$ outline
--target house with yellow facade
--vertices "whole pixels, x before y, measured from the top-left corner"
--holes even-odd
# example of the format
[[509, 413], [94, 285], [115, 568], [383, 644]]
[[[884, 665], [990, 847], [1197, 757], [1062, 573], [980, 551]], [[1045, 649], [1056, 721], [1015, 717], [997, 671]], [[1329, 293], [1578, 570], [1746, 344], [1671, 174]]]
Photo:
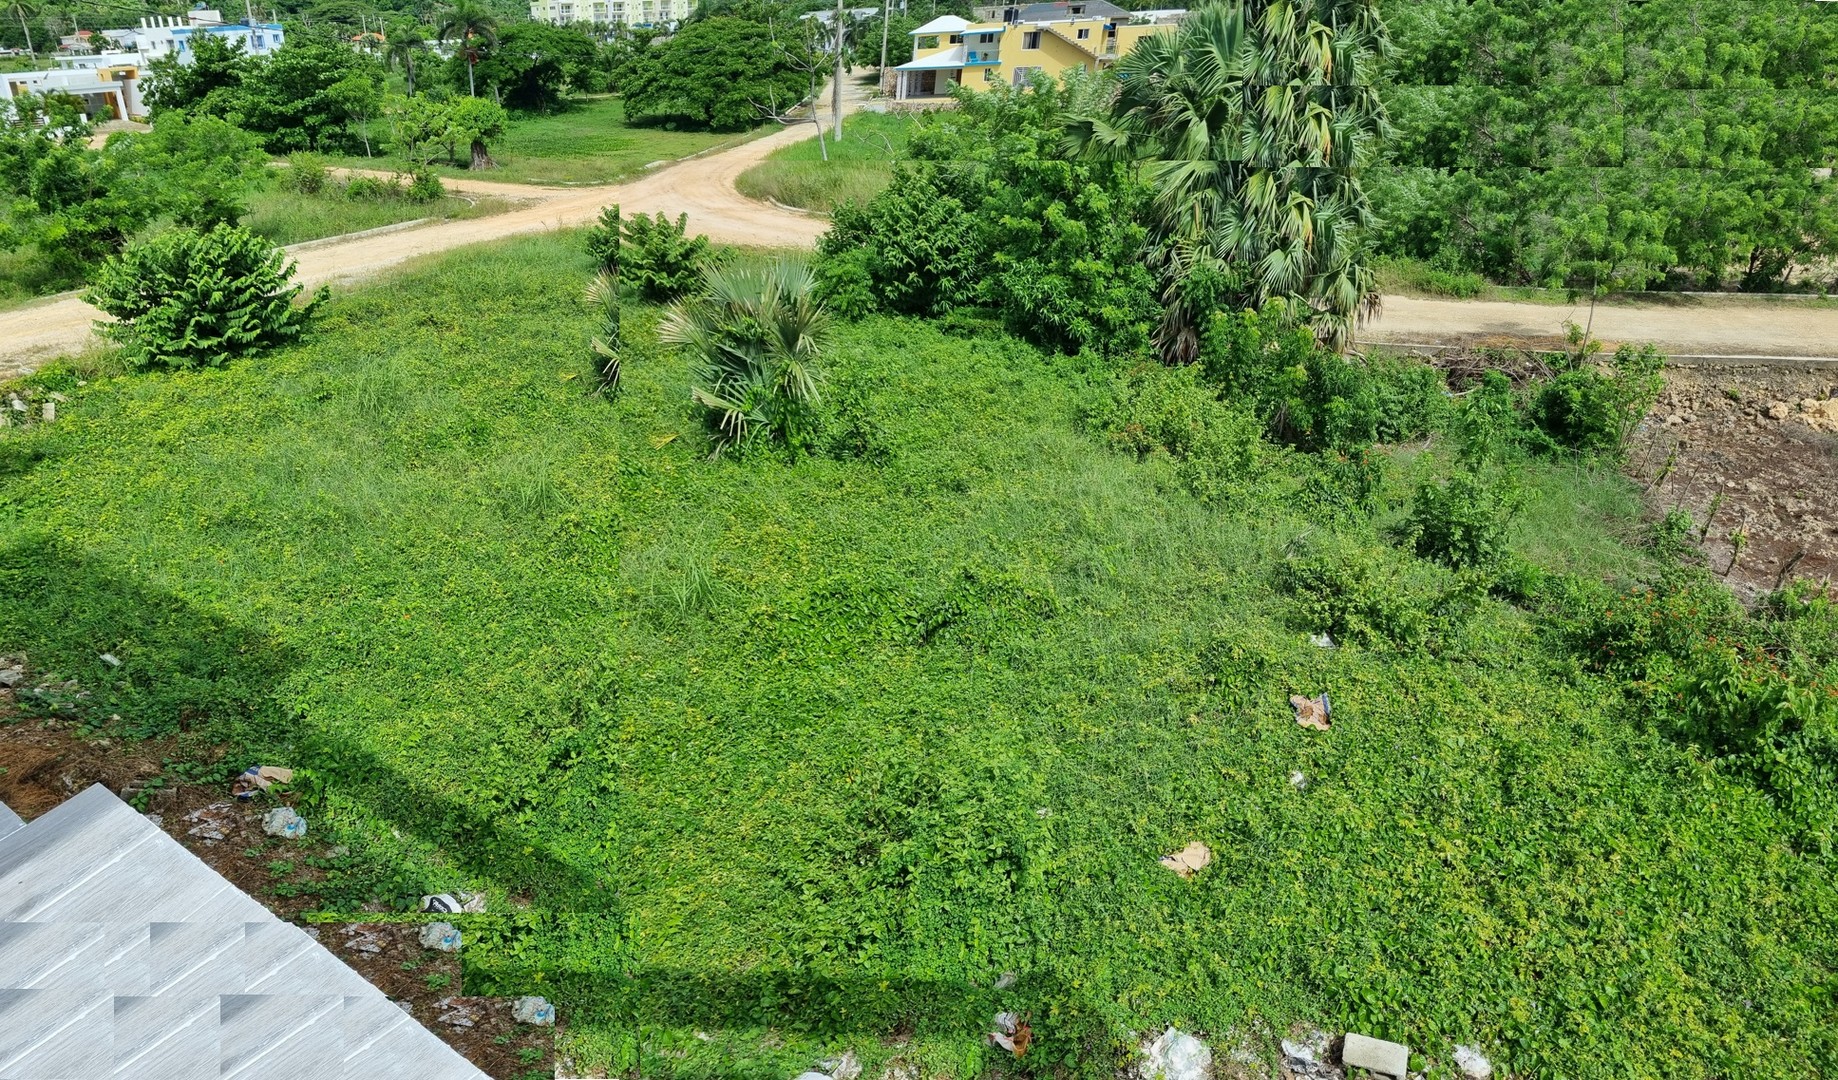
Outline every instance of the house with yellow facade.
[[1166, 10], [1133, 13], [1105, 0], [1065, 0], [1005, 8], [1000, 19], [972, 21], [955, 16], [941, 16], [912, 31], [915, 40], [914, 59], [893, 69], [890, 91], [897, 102], [922, 103], [948, 97], [956, 86], [978, 89], [997, 84], [1021, 86], [1037, 71], [1055, 78], [1073, 67], [1095, 72], [1109, 65], [1148, 35], [1168, 31], [1186, 11]]

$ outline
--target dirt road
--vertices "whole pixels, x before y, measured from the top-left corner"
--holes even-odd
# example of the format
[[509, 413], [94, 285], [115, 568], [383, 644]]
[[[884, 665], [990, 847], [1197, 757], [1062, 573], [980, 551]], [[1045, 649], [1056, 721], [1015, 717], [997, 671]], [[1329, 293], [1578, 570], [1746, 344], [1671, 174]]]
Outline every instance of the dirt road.
[[[797, 125], [721, 152], [679, 162], [623, 184], [592, 188], [546, 188], [466, 180], [448, 181], [450, 190], [519, 199], [519, 207], [490, 217], [450, 221], [331, 243], [318, 241], [297, 252], [298, 280], [308, 287], [354, 282], [418, 257], [496, 239], [593, 222], [604, 207], [616, 203], [628, 212], [689, 213], [691, 231], [705, 233], [717, 242], [760, 247], [810, 247], [827, 225], [821, 218], [790, 213], [738, 195], [734, 178], [779, 147], [813, 135], [810, 125]], [[80, 350], [92, 342], [92, 324], [101, 314], [80, 300], [66, 295], [0, 313], [0, 377], [26, 371], [51, 358]]]
[[1838, 310], [1800, 300], [1753, 297], [1711, 298], [1680, 296], [1663, 305], [1598, 304], [1591, 324], [1587, 300], [1574, 306], [1385, 296], [1380, 317], [1358, 333], [1361, 343], [1457, 344], [1495, 337], [1527, 342], [1564, 341], [1564, 322], [1589, 323], [1593, 336], [1607, 343], [1652, 341], [1670, 353], [1731, 357], [1803, 357], [1838, 358]]
[[[516, 199], [519, 206], [498, 215], [310, 244], [295, 252], [300, 282], [309, 287], [353, 282], [420, 257], [475, 243], [588, 223], [614, 202], [629, 212], [688, 213], [690, 228], [720, 243], [764, 247], [809, 247], [822, 232], [826, 221], [745, 198], [735, 189], [735, 177], [781, 146], [813, 136], [811, 125], [799, 124], [728, 149], [668, 165], [627, 183], [597, 188], [539, 187], [468, 180], [448, 181], [453, 190]], [[1731, 356], [1838, 356], [1838, 310], [1764, 301], [1682, 300], [1677, 304], [1647, 307], [1599, 305], [1593, 332], [1604, 341], [1653, 340], [1673, 352]], [[1422, 299], [1388, 295], [1380, 318], [1360, 333], [1361, 341], [1448, 344], [1492, 336], [1525, 340], [1562, 339], [1564, 320], [1585, 321], [1587, 308], [1518, 303]], [[97, 310], [67, 295], [0, 313], [0, 377], [27, 371], [50, 358], [89, 346]], [[859, 108], [865, 91], [851, 82], [846, 109]]]

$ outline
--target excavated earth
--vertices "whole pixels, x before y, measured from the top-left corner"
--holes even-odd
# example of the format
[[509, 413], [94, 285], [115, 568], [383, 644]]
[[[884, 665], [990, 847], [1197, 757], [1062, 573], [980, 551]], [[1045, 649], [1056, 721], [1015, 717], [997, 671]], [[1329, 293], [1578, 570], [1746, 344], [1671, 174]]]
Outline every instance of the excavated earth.
[[[1667, 388], [1634, 436], [1628, 472], [1645, 486], [1656, 514], [1676, 508], [1689, 512], [1703, 534], [1705, 561], [1748, 601], [1796, 578], [1822, 582], [1829, 591], [1838, 576], [1838, 365], [1716, 362], [1674, 366], [1667, 373]], [[1737, 551], [1736, 537], [1746, 538]]]

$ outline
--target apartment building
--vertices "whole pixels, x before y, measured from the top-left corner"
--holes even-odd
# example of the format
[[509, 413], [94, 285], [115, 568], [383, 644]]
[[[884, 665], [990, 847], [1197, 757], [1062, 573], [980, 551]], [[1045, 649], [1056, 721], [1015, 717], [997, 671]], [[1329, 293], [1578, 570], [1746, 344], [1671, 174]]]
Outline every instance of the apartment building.
[[1187, 13], [1172, 9], [1133, 13], [1105, 0], [1069, 0], [1005, 8], [998, 19], [971, 21], [954, 16], [941, 16], [912, 31], [915, 41], [914, 60], [893, 69], [889, 91], [898, 102], [920, 102], [948, 97], [957, 85], [977, 90], [994, 84], [1023, 85], [1035, 71], [1055, 77], [1074, 67], [1095, 71], [1109, 65], [1146, 36], [1168, 30]]
[[670, 26], [687, 19], [694, 11], [694, 0], [530, 0], [531, 19], [559, 25], [574, 23], [637, 26]]

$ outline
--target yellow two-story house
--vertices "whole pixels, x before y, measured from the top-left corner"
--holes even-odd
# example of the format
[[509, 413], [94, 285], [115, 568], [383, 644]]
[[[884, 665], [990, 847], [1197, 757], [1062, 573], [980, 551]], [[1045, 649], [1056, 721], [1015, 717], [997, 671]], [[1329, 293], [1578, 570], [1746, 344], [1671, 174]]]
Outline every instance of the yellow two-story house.
[[914, 59], [893, 69], [889, 91], [896, 101], [918, 103], [947, 97], [957, 85], [978, 89], [999, 83], [1014, 86], [1024, 85], [1035, 71], [1054, 77], [1074, 67], [1095, 71], [1115, 61], [1147, 35], [1168, 30], [1186, 13], [1181, 10], [1161, 10], [1133, 13], [1104, 0], [1068, 0], [1064, 2], [1032, 4], [1005, 9], [1002, 19], [974, 22], [955, 16], [941, 16], [912, 31], [915, 41]]

